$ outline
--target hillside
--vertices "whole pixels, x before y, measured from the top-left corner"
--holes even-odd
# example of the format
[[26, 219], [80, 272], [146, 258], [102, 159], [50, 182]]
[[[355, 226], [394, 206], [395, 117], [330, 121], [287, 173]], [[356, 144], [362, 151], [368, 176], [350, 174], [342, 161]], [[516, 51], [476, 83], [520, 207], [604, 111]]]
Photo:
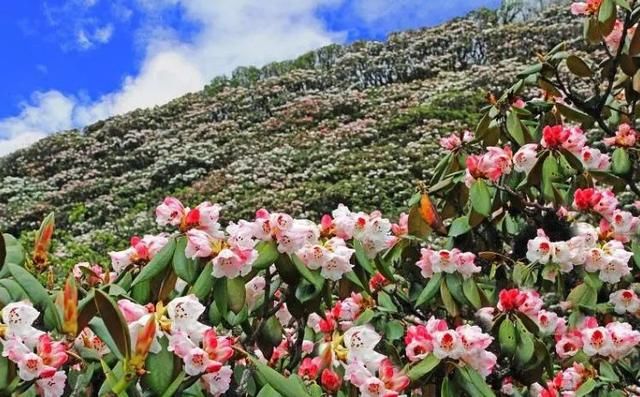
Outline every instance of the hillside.
[[535, 51], [543, 51], [569, 37], [578, 37], [579, 24], [564, 7], [523, 23], [496, 25], [491, 12], [477, 13], [437, 27], [391, 35], [386, 42], [360, 42], [344, 47], [334, 45], [306, 54], [294, 61], [271, 64], [261, 69], [240, 68], [231, 80], [217, 79], [203, 91], [181, 97], [164, 106], [131, 112], [76, 130], [59, 133], [0, 160], [0, 229], [16, 234], [34, 228], [44, 216], [55, 208], [58, 228], [58, 252], [75, 261], [101, 259], [90, 250], [78, 248], [80, 243], [93, 249], [125, 245], [127, 236], [154, 228], [149, 213], [166, 193], [173, 194], [190, 203], [205, 199], [223, 204], [225, 218], [250, 217], [255, 208], [265, 207], [313, 217], [341, 202], [356, 209], [380, 208], [390, 216], [398, 215], [418, 180], [426, 180], [440, 153], [437, 140], [443, 134], [474, 126], [487, 91], [495, 92], [512, 82], [516, 73], [531, 59]]

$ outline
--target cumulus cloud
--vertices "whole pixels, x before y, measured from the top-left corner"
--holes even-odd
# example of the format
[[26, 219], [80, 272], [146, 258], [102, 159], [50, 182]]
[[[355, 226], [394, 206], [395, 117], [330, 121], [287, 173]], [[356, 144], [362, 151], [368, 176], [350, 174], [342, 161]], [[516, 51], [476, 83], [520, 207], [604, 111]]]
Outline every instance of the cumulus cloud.
[[37, 92], [32, 95], [31, 104], [25, 103], [20, 104], [21, 111], [18, 115], [0, 120], [0, 155], [4, 155], [21, 148], [29, 145], [46, 136], [47, 132], [67, 129], [72, 127], [73, 110], [76, 105], [75, 100], [55, 91]]
[[[144, 55], [138, 74], [124, 77], [121, 88], [92, 101], [80, 100], [78, 95], [66, 94], [56, 91], [34, 94], [30, 104], [23, 104], [20, 115], [0, 121], [0, 155], [27, 145], [51, 132], [75, 126], [82, 126], [109, 116], [165, 103], [178, 96], [201, 89], [212, 77], [229, 72], [239, 65], [263, 65], [272, 61], [286, 59], [333, 42], [343, 41], [345, 37], [341, 32], [331, 32], [317, 15], [318, 9], [339, 4], [342, 0], [267, 0], [258, 2], [254, 0], [137, 0], [141, 9], [149, 17], [150, 25], [145, 28], [143, 41]], [[154, 24], [162, 19], [152, 17], [165, 7], [180, 7], [188, 21], [197, 25], [199, 31], [187, 39], [179, 39], [178, 33], [165, 26]], [[96, 32], [83, 32], [76, 38], [79, 44], [90, 47], [96, 39]], [[103, 33], [106, 41], [111, 34], [110, 30]]]

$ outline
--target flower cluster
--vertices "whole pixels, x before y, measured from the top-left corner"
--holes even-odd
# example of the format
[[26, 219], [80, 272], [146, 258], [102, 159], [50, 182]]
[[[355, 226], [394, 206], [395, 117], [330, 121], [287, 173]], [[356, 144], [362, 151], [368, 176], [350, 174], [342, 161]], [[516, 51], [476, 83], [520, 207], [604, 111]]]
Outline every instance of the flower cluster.
[[421, 248], [421, 259], [415, 263], [421, 270], [421, 275], [426, 278], [431, 278], [434, 273], [442, 273], [440, 272], [451, 273], [458, 272], [465, 278], [469, 278], [475, 273], [480, 272], [481, 268], [475, 265], [475, 254], [468, 252], [462, 252], [458, 249], [446, 250], [440, 250], [436, 251], [429, 248]]
[[461, 134], [453, 133], [448, 136], [441, 138], [439, 141], [440, 146], [444, 149], [451, 151], [458, 149], [464, 143], [468, 143], [474, 140], [474, 135], [472, 131], [466, 130]]
[[482, 332], [481, 327], [469, 325], [463, 325], [451, 330], [446, 321], [432, 317], [425, 325], [415, 325], [408, 328], [404, 339], [406, 346], [405, 351], [408, 359], [413, 362], [423, 359], [430, 353], [441, 359], [459, 360], [469, 365], [484, 376], [489, 376], [497, 362], [497, 356], [487, 350], [494, 338]]
[[578, 327], [568, 329], [563, 333], [556, 333], [556, 352], [560, 358], [574, 357], [576, 353], [581, 350], [588, 356], [593, 356], [598, 355], [602, 357], [609, 357], [615, 360], [619, 360], [629, 354], [640, 342], [640, 332], [634, 330], [630, 324], [623, 322], [611, 322], [603, 326], [599, 325], [597, 320], [593, 317], [586, 317]]
[[566, 241], [558, 241], [552, 242], [542, 229], [538, 229], [538, 236], [528, 242], [527, 247], [527, 259], [531, 262], [556, 265], [546, 267], [545, 278], [554, 281], [558, 270], [563, 273], [569, 273], [576, 265], [584, 265], [584, 269], [588, 272], [599, 272], [599, 278], [603, 281], [610, 283], [616, 283], [623, 277], [631, 273], [628, 263], [633, 254], [625, 249], [624, 245], [619, 240], [612, 240], [601, 244], [598, 239], [598, 233], [595, 228], [583, 224], [579, 234]]
[[503, 148], [497, 147], [487, 147], [487, 152], [481, 155], [469, 155], [466, 160], [466, 165], [465, 184], [469, 187], [478, 179], [487, 179], [495, 183], [502, 175], [510, 173], [512, 166], [512, 151], [508, 145]]

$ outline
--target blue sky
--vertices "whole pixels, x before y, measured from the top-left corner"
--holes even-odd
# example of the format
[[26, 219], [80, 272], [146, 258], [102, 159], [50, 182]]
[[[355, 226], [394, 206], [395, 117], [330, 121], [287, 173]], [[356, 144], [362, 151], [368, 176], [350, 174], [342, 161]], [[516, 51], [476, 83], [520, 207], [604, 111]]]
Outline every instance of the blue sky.
[[347, 43], [361, 39], [384, 39], [389, 32], [438, 24], [482, 6], [496, 8], [501, 0], [312, 0], [31, 0], [27, 1], [4, 1], [0, 6], [0, 45], [3, 56], [0, 62], [0, 155], [13, 151], [55, 131], [81, 126], [106, 117], [135, 109], [160, 104], [185, 93], [198, 90], [214, 76], [228, 72], [240, 65], [260, 65], [276, 60], [289, 59], [306, 51], [331, 43]]

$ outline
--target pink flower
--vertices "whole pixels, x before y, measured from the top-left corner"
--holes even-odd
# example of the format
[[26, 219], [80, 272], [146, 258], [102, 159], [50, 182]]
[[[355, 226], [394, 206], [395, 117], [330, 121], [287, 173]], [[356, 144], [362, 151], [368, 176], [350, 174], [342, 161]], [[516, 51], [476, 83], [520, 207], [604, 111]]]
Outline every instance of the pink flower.
[[562, 360], [563, 359], [574, 356], [583, 346], [582, 338], [579, 332], [577, 333], [569, 333], [561, 336], [557, 339], [555, 351]]
[[407, 213], [406, 215], [404, 212], [400, 214], [399, 220], [397, 224], [392, 224], [392, 231], [394, 235], [399, 237], [404, 236], [408, 234], [408, 221], [409, 217]]
[[586, 0], [586, 2], [575, 2], [571, 4], [571, 13], [574, 15], [592, 15], [597, 13], [603, 0]]
[[202, 382], [206, 391], [211, 395], [215, 397], [219, 397], [228, 391], [231, 383], [231, 378], [233, 374], [233, 371], [230, 366], [222, 366], [218, 371], [214, 372], [207, 373], [202, 376]]
[[197, 258], [195, 257], [207, 258], [213, 256], [215, 245], [220, 242], [206, 232], [198, 229], [191, 229], [186, 233], [187, 239], [187, 245], [185, 249], [185, 255], [190, 258]]
[[597, 355], [608, 356], [612, 350], [612, 344], [610, 335], [605, 327], [597, 327], [593, 328], [589, 328], [582, 330], [582, 335], [583, 351], [589, 356]]
[[481, 156], [477, 155], [468, 155], [466, 162], [467, 167], [465, 177], [465, 184], [469, 187], [478, 179], [488, 179], [495, 183], [502, 175], [507, 174], [511, 171], [512, 155], [511, 149], [507, 146], [503, 148], [495, 147], [487, 147], [487, 152]]
[[609, 155], [603, 153], [598, 149], [585, 146], [582, 150], [580, 154], [580, 158], [584, 166], [588, 169], [603, 170], [607, 170], [610, 165], [610, 159]]
[[245, 286], [246, 296], [246, 300], [248, 307], [250, 311], [254, 309], [259, 299], [263, 297], [265, 292], [265, 287], [266, 283], [264, 277], [260, 276], [256, 276], [248, 282]]
[[619, 359], [629, 354], [640, 342], [640, 332], [633, 330], [630, 324], [618, 322], [612, 322], [606, 325], [606, 328], [609, 333], [612, 343], [610, 356], [615, 359]]
[[444, 149], [452, 151], [460, 147], [462, 142], [459, 136], [455, 133], [452, 134], [446, 137], [441, 138], [439, 142], [440, 146]]
[[217, 278], [221, 278], [225, 277], [230, 279], [246, 275], [251, 271], [252, 265], [258, 255], [256, 250], [252, 249], [248, 250], [231, 249], [225, 248], [213, 259], [213, 276]]
[[56, 371], [53, 375], [36, 380], [36, 390], [39, 396], [44, 397], [59, 397], [63, 396], [67, 377], [64, 371]]
[[127, 323], [130, 323], [138, 320], [145, 315], [150, 313], [149, 312], [148, 308], [144, 306], [128, 300], [126, 299], [120, 299], [117, 303], [119, 308], [122, 313], [124, 318]]
[[578, 127], [567, 127], [568, 132], [568, 136], [564, 142], [562, 142], [562, 147], [576, 155], [580, 155], [586, 143], [586, 137], [583, 131]]
[[536, 317], [534, 319], [540, 330], [543, 335], [563, 334], [566, 329], [566, 320], [560, 317], [554, 312], [549, 311], [545, 310], [539, 310]]
[[1, 311], [2, 321], [6, 327], [4, 338], [18, 338], [26, 343], [30, 347], [35, 347], [40, 337], [44, 332], [37, 329], [32, 326], [40, 314], [28, 301], [8, 303]]
[[623, 289], [610, 294], [609, 300], [614, 306], [615, 313], [622, 314], [626, 312], [631, 313], [637, 313], [640, 309], [640, 299], [633, 290], [627, 289]]
[[637, 233], [640, 220], [627, 211], [615, 210], [611, 218], [611, 225], [613, 228], [613, 235], [615, 239], [624, 243], [631, 241], [631, 238]]
[[608, 137], [604, 138], [605, 145], [610, 146], [629, 147], [633, 147], [636, 143], [638, 137], [638, 133], [627, 123], [623, 123], [618, 126], [615, 137]]
[[[404, 339], [406, 345], [405, 350], [408, 359], [412, 362], [418, 361], [422, 359], [432, 352], [433, 348], [433, 339], [430, 332], [428, 330], [424, 325], [416, 325], [414, 326], [409, 326]], [[446, 322], [445, 324], [445, 330], [446, 328]]]
[[525, 144], [517, 151], [513, 157], [514, 169], [519, 172], [527, 173], [533, 168], [537, 161], [537, 144]]
[[217, 204], [212, 204], [208, 201], [200, 204], [192, 211], [197, 211], [197, 228], [206, 232], [215, 238], [223, 238], [224, 236], [220, 230], [220, 224], [218, 223], [221, 207]]
[[541, 145], [546, 148], [558, 148], [562, 146], [568, 139], [571, 131], [562, 125], [556, 125], [552, 126], [545, 126], [542, 133], [543, 135], [541, 142]]
[[[624, 29], [624, 22], [616, 19], [613, 29], [609, 35], [605, 37], [605, 42], [609, 48], [610, 52], [616, 52], [620, 46]], [[629, 37], [633, 36], [636, 28], [632, 27], [627, 30], [627, 36]]]
[[307, 356], [302, 362], [298, 369], [298, 375], [302, 378], [306, 380], [315, 380], [317, 377], [320, 369], [321, 361], [320, 357], [311, 358]]
[[322, 372], [321, 377], [321, 384], [324, 389], [329, 392], [333, 393], [337, 392], [340, 388], [342, 382], [340, 378], [337, 373], [328, 368], [324, 368]]
[[452, 330], [445, 330], [447, 331], [435, 332], [433, 335], [434, 341], [433, 354], [440, 359], [448, 358], [455, 359], [459, 359], [464, 354], [464, 347], [460, 337], [456, 331]]
[[171, 197], [166, 197], [163, 202], [156, 209], [156, 221], [158, 225], [163, 226], [169, 224], [173, 226], [180, 226], [183, 218], [186, 214], [185, 209], [183, 205], [177, 198]]

